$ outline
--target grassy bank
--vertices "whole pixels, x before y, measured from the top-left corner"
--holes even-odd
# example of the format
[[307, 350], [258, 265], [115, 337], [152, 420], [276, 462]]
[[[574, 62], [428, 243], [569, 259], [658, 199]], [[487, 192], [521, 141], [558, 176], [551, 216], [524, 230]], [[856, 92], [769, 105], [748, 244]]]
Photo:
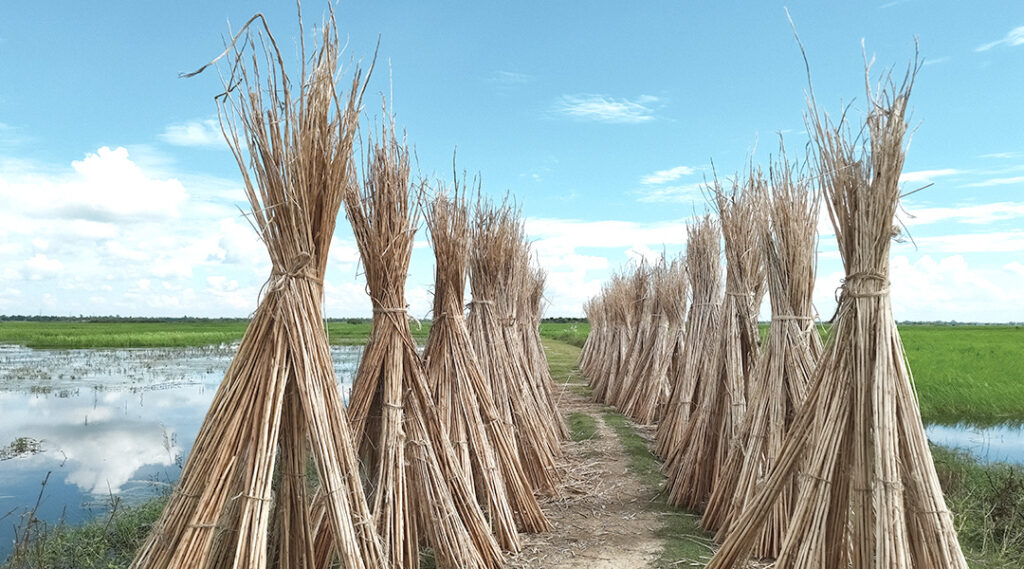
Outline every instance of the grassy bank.
[[[167, 320], [155, 319], [107, 320], [69, 319], [40, 321], [0, 321], [0, 344], [13, 344], [36, 348], [56, 349], [154, 347], [190, 347], [234, 342], [240, 340], [249, 321], [245, 319], [177, 319]], [[366, 342], [372, 324], [366, 319], [328, 320], [327, 327], [330, 342], [335, 345], [360, 345]], [[425, 341], [431, 323], [427, 321], [420, 324], [412, 323], [413, 336], [420, 342]]]

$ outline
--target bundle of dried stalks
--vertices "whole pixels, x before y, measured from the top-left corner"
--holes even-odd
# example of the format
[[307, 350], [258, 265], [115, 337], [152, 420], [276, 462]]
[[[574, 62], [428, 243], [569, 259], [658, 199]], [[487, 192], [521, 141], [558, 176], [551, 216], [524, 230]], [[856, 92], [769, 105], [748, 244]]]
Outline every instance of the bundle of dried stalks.
[[[222, 127], [242, 174], [254, 224], [268, 250], [273, 269], [258, 307], [205, 418], [174, 493], [131, 566], [138, 568], [268, 567], [306, 568], [314, 566], [314, 541], [306, 477], [310, 449], [324, 500], [325, 520], [334, 538], [330, 545], [346, 568], [375, 568], [387, 566], [382, 546], [371, 526], [341, 396], [338, 389], [322, 317], [322, 285], [331, 239], [351, 162], [361, 96], [360, 74], [356, 71], [349, 93], [337, 93], [335, 81], [339, 74], [337, 33], [333, 21], [325, 25], [310, 70], [293, 86], [285, 73], [283, 60], [261, 15], [248, 21], [224, 54], [232, 64], [227, 93], [218, 99]], [[248, 29], [255, 21], [264, 29], [253, 38]], [[242, 53], [247, 48], [253, 52], [251, 60]]]
[[583, 308], [587, 320], [590, 327], [590, 331], [581, 351], [579, 359], [579, 368], [584, 378], [591, 382], [594, 377], [602, 359], [606, 353], [608, 342], [609, 331], [603, 290], [601, 294], [586, 301]]
[[686, 323], [686, 341], [682, 358], [676, 361], [674, 374], [670, 377], [671, 391], [664, 413], [657, 430], [657, 453], [666, 460], [665, 470], [670, 482], [675, 478], [677, 468], [673, 464], [689, 441], [683, 437], [700, 393], [706, 383], [718, 380], [718, 369], [714, 366], [719, 348], [717, 333], [721, 308], [721, 274], [720, 259], [721, 251], [719, 226], [709, 215], [687, 227], [686, 265], [691, 295], [691, 304]]
[[966, 568], [951, 515], [944, 501], [920, 417], [915, 391], [893, 315], [889, 291], [889, 247], [895, 232], [893, 223], [900, 196], [899, 177], [903, 166], [907, 105], [917, 67], [913, 67], [898, 85], [888, 76], [874, 93], [866, 73], [869, 109], [866, 124], [867, 140], [854, 139], [847, 124], [834, 125], [828, 116], [820, 114], [811, 96], [808, 124], [817, 151], [816, 162], [846, 273], [827, 347], [812, 377], [812, 388], [784, 444], [777, 465], [743, 512], [709, 566], [714, 569], [742, 566], [778, 499], [789, 487], [791, 477], [801, 470], [795, 509], [775, 566], [782, 568], [829, 567], [935, 569]]
[[533, 493], [518, 456], [511, 426], [501, 421], [491, 390], [473, 350], [463, 314], [463, 306], [469, 249], [470, 226], [467, 206], [456, 185], [455, 192], [450, 198], [442, 187], [425, 212], [436, 259], [433, 322], [424, 353], [427, 375], [439, 412], [453, 442], [462, 471], [472, 478], [478, 501], [488, 515], [492, 531], [503, 549], [516, 553], [522, 545], [516, 527], [532, 532], [545, 531], [549, 525]]
[[595, 353], [595, 365], [589, 376], [593, 399], [598, 402], [606, 402], [609, 386], [617, 378], [621, 365], [631, 344], [632, 332], [632, 314], [627, 277], [622, 273], [615, 273], [611, 277], [602, 295], [602, 299], [607, 326], [604, 341], [600, 350]]
[[[569, 436], [568, 426], [559, 411], [554, 391], [554, 381], [550, 372], [540, 333], [543, 311], [544, 290], [546, 278], [546, 272], [538, 266], [528, 266], [526, 268], [526, 286], [520, 297], [520, 315], [517, 319], [528, 360], [532, 363], [532, 376], [535, 388], [559, 440], [568, 440]], [[554, 449], [561, 456], [561, 446], [556, 444]]]
[[665, 273], [665, 262], [663, 254], [655, 264], [649, 264], [644, 258], [638, 266], [632, 282], [636, 297], [633, 301], [635, 328], [625, 365], [618, 379], [616, 392], [609, 394], [609, 403], [622, 411], [628, 406], [645, 371], [643, 367], [647, 359], [656, 335], [655, 311], [656, 297], [656, 282], [659, 278], [658, 272]]
[[404, 291], [416, 227], [415, 196], [410, 195], [408, 150], [395, 139], [393, 128], [385, 126], [380, 143], [370, 145], [362, 190], [353, 180], [345, 197], [346, 209], [360, 252], [373, 308], [373, 326], [353, 387], [349, 407], [353, 433], [363, 463], [375, 524], [383, 539], [390, 566], [411, 569], [419, 567], [418, 548], [422, 540], [433, 548], [439, 567], [501, 567], [503, 559], [473, 492], [472, 482], [463, 471], [432, 400], [421, 361], [409, 328]]
[[623, 394], [620, 410], [640, 424], [652, 424], [667, 400], [670, 386], [669, 373], [684, 321], [686, 310], [686, 285], [685, 261], [680, 257], [668, 265], [663, 255], [653, 269], [650, 308], [650, 336], [640, 360], [634, 379]]
[[763, 223], [764, 197], [764, 179], [755, 171], [743, 183], [734, 182], [732, 191], [727, 194], [715, 180], [714, 189], [725, 244], [726, 262], [726, 290], [717, 335], [718, 349], [711, 364], [714, 368], [707, 380], [701, 384], [699, 400], [682, 435], [685, 446], [665, 463], [671, 473], [669, 499], [673, 504], [692, 509], [705, 506], [727, 457], [730, 443], [737, 434], [745, 411], [747, 378], [752, 370], [758, 348], [757, 313], [763, 291], [763, 269], [760, 227]]
[[[772, 316], [767, 344], [751, 378], [747, 415], [719, 477], [704, 515], [704, 526], [718, 529], [721, 539], [727, 535], [734, 515], [741, 511], [767, 473], [774, 468], [784, 440], [796, 413], [806, 396], [810, 376], [821, 352], [821, 338], [813, 324], [812, 296], [815, 279], [815, 253], [817, 249], [817, 225], [820, 201], [818, 192], [810, 187], [810, 178], [796, 179], [793, 167], [786, 159], [785, 150], [780, 149], [780, 158], [771, 169], [771, 200], [768, 208], [769, 220], [763, 239]], [[777, 554], [791, 516], [796, 490], [794, 478], [775, 504], [754, 549], [757, 558], [774, 558]]]
[[507, 201], [497, 208], [481, 200], [478, 205], [471, 234], [470, 261], [470, 278], [472, 297], [467, 323], [475, 353], [490, 384], [501, 418], [516, 435], [516, 447], [533, 491], [555, 495], [559, 478], [553, 446], [559, 445], [547, 413], [542, 410], [528, 374], [532, 368], [523, 351], [521, 335], [515, 325], [516, 293], [521, 282], [515, 265], [522, 254], [523, 230], [517, 213]]

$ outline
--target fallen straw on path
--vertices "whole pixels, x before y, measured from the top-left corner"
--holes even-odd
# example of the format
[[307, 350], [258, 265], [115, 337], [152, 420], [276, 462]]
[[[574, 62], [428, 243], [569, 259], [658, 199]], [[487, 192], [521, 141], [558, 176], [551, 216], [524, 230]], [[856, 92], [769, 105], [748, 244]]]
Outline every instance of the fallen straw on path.
[[[254, 226], [268, 250], [273, 268], [257, 309], [204, 420], [175, 490], [133, 563], [134, 568], [264, 567], [299, 568], [312, 566], [315, 542], [305, 475], [313, 462], [322, 495], [323, 522], [333, 537], [326, 545], [346, 568], [376, 568], [387, 566], [381, 544], [369, 523], [369, 514], [322, 317], [323, 278], [328, 260], [328, 252], [351, 161], [362, 87], [357, 71], [348, 94], [336, 92], [335, 81], [339, 74], [337, 33], [333, 21], [324, 26], [311, 70], [293, 86], [286, 74], [280, 53], [261, 15], [250, 20], [225, 52], [231, 65], [227, 92], [218, 98], [222, 127], [242, 174]], [[254, 40], [248, 26], [258, 21], [264, 27]], [[242, 51], [253, 50], [251, 61]]]

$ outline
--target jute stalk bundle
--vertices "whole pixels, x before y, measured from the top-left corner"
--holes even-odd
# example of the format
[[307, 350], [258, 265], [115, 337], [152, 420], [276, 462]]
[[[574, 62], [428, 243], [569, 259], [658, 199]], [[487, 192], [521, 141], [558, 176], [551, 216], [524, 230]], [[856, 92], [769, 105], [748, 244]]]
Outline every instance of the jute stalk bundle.
[[477, 208], [471, 233], [470, 262], [470, 278], [472, 297], [467, 322], [474, 351], [490, 384], [500, 418], [515, 435], [516, 448], [533, 491], [555, 495], [559, 478], [552, 445], [552, 428], [546, 424], [526, 374], [529, 366], [523, 353], [519, 335], [514, 328], [514, 305], [507, 296], [514, 285], [513, 267], [522, 243], [522, 229], [516, 214], [507, 202], [497, 207], [481, 200]]
[[383, 539], [389, 563], [396, 568], [416, 569], [419, 565], [418, 548], [421, 541], [433, 547], [439, 567], [500, 567], [504, 560], [475, 497], [472, 482], [463, 471], [432, 400], [421, 360], [409, 328], [404, 292], [404, 286], [413, 246], [416, 221], [415, 198], [410, 196], [408, 151], [386, 127], [379, 143], [370, 145], [362, 190], [353, 180], [345, 197], [346, 209], [360, 252], [373, 308], [373, 326], [353, 387], [349, 408], [353, 432], [365, 470], [374, 522]]
[[[569, 440], [568, 426], [559, 411], [554, 391], [554, 381], [550, 372], [540, 333], [543, 312], [544, 290], [546, 278], [546, 272], [538, 266], [527, 266], [526, 287], [520, 297], [520, 317], [516, 320], [520, 327], [523, 342], [527, 356], [532, 364], [534, 386], [542, 400], [541, 402], [560, 440]], [[560, 445], [555, 445], [556, 452], [561, 455]]]
[[[227, 93], [218, 99], [222, 128], [243, 176], [253, 224], [267, 248], [273, 268], [261, 300], [203, 422], [176, 489], [131, 566], [138, 568], [313, 568], [313, 534], [306, 479], [310, 448], [323, 497], [324, 518], [332, 533], [331, 547], [346, 568], [378, 568], [387, 566], [381, 543], [372, 528], [322, 318], [322, 284], [331, 239], [351, 162], [362, 89], [357, 71], [348, 94], [336, 92], [335, 79], [339, 76], [337, 32], [332, 21], [325, 25], [309, 70], [294, 86], [285, 73], [283, 61], [263, 18], [258, 14], [245, 25], [223, 55], [232, 63]], [[255, 40], [249, 33], [249, 26], [257, 21], [264, 27]], [[242, 53], [248, 47], [253, 53], [251, 60]]]
[[596, 352], [595, 368], [589, 375], [593, 399], [598, 402], [605, 402], [609, 385], [619, 373], [620, 363], [624, 360], [630, 344], [632, 325], [630, 319], [632, 314], [627, 281], [623, 273], [615, 273], [611, 277], [602, 295], [603, 304], [607, 322], [607, 330], [601, 350]]
[[581, 350], [579, 361], [579, 367], [583, 376], [591, 382], [605, 352], [608, 341], [609, 332], [605, 304], [603, 293], [586, 301], [583, 308], [586, 318], [590, 326], [590, 332]]
[[719, 225], [708, 215], [687, 227], [686, 265], [691, 295], [691, 306], [687, 316], [685, 354], [670, 380], [672, 384], [669, 399], [657, 430], [657, 453], [666, 460], [665, 471], [670, 483], [676, 476], [677, 468], [674, 463], [689, 442], [683, 437], [700, 393], [706, 383], [718, 380], [719, 370], [714, 367], [720, 346], [716, 335], [720, 319], [722, 286], [720, 261], [721, 251]]
[[650, 339], [641, 360], [636, 377], [621, 408], [623, 412], [641, 424], [652, 424], [667, 401], [670, 386], [669, 373], [685, 317], [687, 301], [685, 263], [682, 258], [675, 259], [669, 266], [663, 256], [653, 271]]
[[656, 283], [666, 269], [663, 254], [655, 263], [649, 264], [645, 259], [639, 264], [635, 278], [641, 280], [634, 285], [638, 295], [634, 300], [635, 320], [638, 322], [626, 362], [626, 366], [619, 379], [617, 392], [610, 401], [612, 405], [624, 413], [634, 395], [642, 376], [645, 372], [644, 366], [648, 361], [656, 334], [655, 310], [656, 298]]
[[[813, 324], [812, 296], [815, 279], [815, 253], [817, 249], [817, 226], [820, 201], [818, 192], [810, 187], [810, 178], [796, 179], [783, 149], [771, 170], [771, 201], [768, 208], [769, 220], [762, 243], [765, 251], [768, 288], [773, 312], [767, 342], [750, 381], [751, 390], [747, 414], [727, 461], [719, 476], [704, 516], [705, 527], [717, 527], [720, 539], [728, 535], [731, 519], [742, 510], [768, 472], [773, 469], [797, 410], [805, 400], [809, 379], [822, 349], [821, 338]], [[796, 494], [796, 480], [792, 479], [773, 507], [753, 551], [756, 558], [774, 558], [778, 553], [790, 519]]]
[[798, 471], [800, 480], [796, 506], [775, 566], [781, 568], [852, 567], [856, 569], [966, 569], [950, 513], [945, 504], [921, 421], [915, 390], [893, 314], [889, 290], [889, 248], [895, 232], [893, 223], [900, 196], [899, 177], [903, 168], [907, 105], [917, 67], [913, 67], [898, 86], [889, 75], [874, 93], [866, 72], [869, 109], [864, 143], [852, 137], [848, 124], [834, 125], [828, 116], [820, 114], [811, 96], [808, 127], [816, 147], [816, 163], [846, 274], [826, 348], [812, 378], [812, 388], [786, 440], [777, 466], [737, 520], [709, 568], [739, 567], [750, 552], [775, 504]]
[[426, 210], [426, 219], [436, 259], [433, 322], [424, 353], [428, 380], [443, 422], [447, 427], [463, 472], [472, 477], [477, 500], [488, 516], [492, 531], [502, 548], [516, 553], [522, 545], [516, 527], [532, 532], [545, 531], [549, 525], [531, 489], [518, 455], [510, 426], [501, 421], [491, 390], [473, 350], [463, 314], [463, 302], [468, 263], [470, 227], [467, 206], [456, 185], [456, 193], [449, 197], [442, 188]]
[[641, 355], [649, 338], [651, 323], [651, 314], [650, 307], [653, 300], [651, 292], [651, 269], [645, 260], [641, 260], [628, 282], [628, 303], [630, 314], [627, 324], [628, 341], [625, 354], [616, 373], [609, 380], [605, 402], [620, 409], [620, 394], [626, 385], [634, 382]]
[[700, 388], [699, 403], [693, 412], [681, 438], [685, 442], [680, 452], [665, 463], [670, 473], [669, 502], [690, 509], [704, 507], [728, 455], [730, 443], [737, 434], [745, 410], [747, 378], [752, 370], [758, 349], [757, 311], [763, 292], [763, 267], [760, 228], [763, 222], [765, 181], [756, 170], [751, 175], [743, 182], [734, 182], [732, 191], [727, 194], [715, 180], [713, 185], [725, 244], [726, 262], [726, 290], [717, 334], [718, 348], [711, 363], [714, 369]]

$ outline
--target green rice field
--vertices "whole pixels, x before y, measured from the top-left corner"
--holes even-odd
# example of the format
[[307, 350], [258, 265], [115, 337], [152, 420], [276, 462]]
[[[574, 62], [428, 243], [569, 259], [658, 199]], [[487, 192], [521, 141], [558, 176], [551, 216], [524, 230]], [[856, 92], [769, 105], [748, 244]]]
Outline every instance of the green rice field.
[[[900, 331], [919, 395], [923, 421], [927, 423], [956, 424], [960, 423], [983, 426], [1007, 423], [1016, 424], [1024, 423], [1024, 327], [1005, 325], [900, 325]], [[547, 337], [582, 347], [589, 332], [589, 325], [585, 323], [544, 323], [541, 332]]]

